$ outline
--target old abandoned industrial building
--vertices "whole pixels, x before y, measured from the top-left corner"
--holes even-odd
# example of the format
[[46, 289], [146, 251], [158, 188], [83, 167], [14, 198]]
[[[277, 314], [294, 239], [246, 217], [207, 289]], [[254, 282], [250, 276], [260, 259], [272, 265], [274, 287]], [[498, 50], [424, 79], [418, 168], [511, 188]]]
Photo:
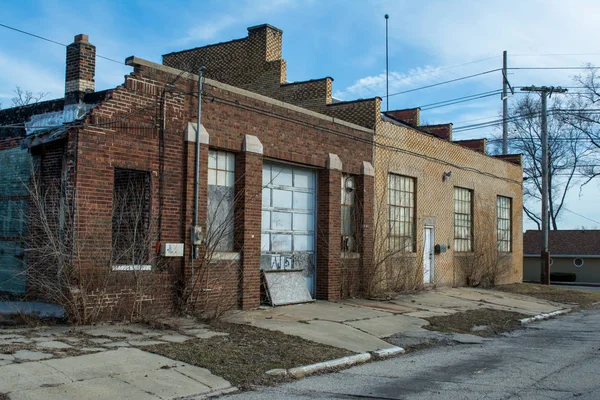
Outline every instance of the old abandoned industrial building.
[[457, 285], [521, 281], [522, 273], [522, 197], [520, 156], [487, 156], [485, 141], [452, 142], [451, 125], [419, 126], [419, 109], [381, 112], [379, 98], [341, 102], [332, 99], [332, 77], [288, 84], [282, 52], [282, 31], [267, 24], [248, 28], [247, 38], [163, 55], [163, 65], [130, 56], [125, 63], [134, 69], [121, 86], [101, 92], [94, 92], [95, 48], [83, 34], [67, 47], [65, 98], [0, 111], [0, 160], [5, 178], [0, 184], [0, 292], [62, 300], [72, 318], [86, 321], [184, 309], [217, 312], [234, 307], [255, 308], [261, 303], [261, 271], [293, 271], [310, 298], [329, 300], [434, 285]]

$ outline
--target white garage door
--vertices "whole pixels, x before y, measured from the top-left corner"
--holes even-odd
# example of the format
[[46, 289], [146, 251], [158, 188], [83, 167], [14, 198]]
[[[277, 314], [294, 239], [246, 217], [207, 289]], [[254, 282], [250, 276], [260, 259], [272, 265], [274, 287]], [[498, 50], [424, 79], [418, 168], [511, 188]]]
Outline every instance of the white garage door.
[[316, 176], [315, 171], [309, 169], [286, 165], [264, 162], [263, 167], [262, 218], [261, 256], [261, 269], [303, 269], [309, 291], [314, 297], [315, 257], [315, 221], [316, 191]]

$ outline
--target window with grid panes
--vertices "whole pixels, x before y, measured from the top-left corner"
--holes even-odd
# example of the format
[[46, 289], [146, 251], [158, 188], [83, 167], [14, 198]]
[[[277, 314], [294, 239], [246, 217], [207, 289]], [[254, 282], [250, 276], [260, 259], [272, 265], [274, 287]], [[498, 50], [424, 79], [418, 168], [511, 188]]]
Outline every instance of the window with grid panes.
[[458, 252], [465, 252], [473, 250], [473, 220], [472, 197], [473, 193], [472, 190], [456, 187], [454, 189], [454, 250]]
[[497, 231], [498, 251], [503, 252], [511, 252], [512, 250], [511, 234], [512, 228], [511, 224], [512, 206], [512, 202], [511, 198], [501, 196], [497, 196]]
[[415, 179], [410, 177], [393, 174], [389, 174], [388, 179], [388, 201], [389, 213], [388, 217], [389, 225], [389, 250], [401, 252], [415, 252]]
[[234, 212], [235, 192], [234, 188], [235, 178], [235, 156], [233, 153], [214, 150], [209, 150], [208, 167], [207, 236], [207, 246], [217, 251], [233, 251], [234, 247]]
[[231, 187], [234, 185], [235, 157], [234, 153], [213, 150], [209, 150], [208, 169], [208, 184], [211, 185], [226, 186]]
[[344, 174], [341, 179], [341, 239], [342, 243], [341, 248], [343, 252], [351, 252], [355, 251], [355, 180], [353, 176]]

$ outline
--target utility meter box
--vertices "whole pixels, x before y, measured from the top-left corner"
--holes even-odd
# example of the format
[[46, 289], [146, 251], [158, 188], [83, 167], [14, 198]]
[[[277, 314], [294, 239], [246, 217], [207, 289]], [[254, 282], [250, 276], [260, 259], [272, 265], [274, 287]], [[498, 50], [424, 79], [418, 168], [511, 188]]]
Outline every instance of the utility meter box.
[[183, 257], [184, 255], [184, 244], [182, 243], [162, 243], [161, 246], [160, 251], [160, 255], [166, 257]]
[[447, 249], [445, 244], [436, 244], [434, 248], [434, 250], [436, 254], [445, 253]]

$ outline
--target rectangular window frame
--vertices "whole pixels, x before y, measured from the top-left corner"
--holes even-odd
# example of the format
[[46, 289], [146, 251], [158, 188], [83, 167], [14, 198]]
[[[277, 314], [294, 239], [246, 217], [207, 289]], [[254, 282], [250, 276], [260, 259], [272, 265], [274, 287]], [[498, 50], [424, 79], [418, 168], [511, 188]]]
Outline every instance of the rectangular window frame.
[[[152, 217], [152, 183], [150, 171], [135, 170], [124, 168], [114, 168], [113, 177], [113, 201], [111, 233], [112, 269], [118, 271], [127, 271], [150, 270], [151, 244], [151, 227], [150, 221]], [[141, 213], [137, 217], [130, 211], [119, 213], [119, 209], [123, 212], [123, 207], [129, 210], [129, 205], [123, 205], [120, 201], [129, 201], [130, 196], [140, 196], [133, 199], [138, 205], [131, 206], [140, 208], [133, 213]], [[129, 186], [126, 190], [131, 192], [120, 193], [122, 184], [118, 182], [122, 179], [129, 179], [131, 183], [133, 178], [139, 178], [140, 182], [134, 182], [134, 187]], [[138, 225], [134, 228], [136, 236], [141, 235], [140, 243], [129, 244], [130, 237], [124, 230], [131, 229], [134, 225]], [[123, 255], [115, 254], [123, 246], [134, 249], [133, 260]], [[119, 196], [128, 196], [124, 199], [119, 200]], [[142, 233], [137, 233], [140, 228]], [[135, 219], [133, 224], [131, 218]], [[127, 219], [124, 223], [123, 218]]]
[[388, 176], [388, 251], [402, 253], [416, 253], [416, 194], [417, 182], [416, 178], [399, 174], [389, 173]]
[[235, 183], [235, 154], [231, 152], [213, 149], [209, 149], [208, 160], [208, 184], [211, 185], [233, 187]]
[[[471, 189], [455, 186], [454, 189], [453, 213], [454, 217], [454, 252], [472, 252], [474, 248], [474, 206], [473, 208], [474, 191]], [[466, 198], [468, 194], [468, 201]]]
[[341, 252], [356, 252], [356, 180], [354, 176], [349, 174], [342, 174], [341, 181], [341, 214], [340, 218], [341, 226]]
[[497, 198], [496, 210], [497, 220], [497, 240], [498, 252], [503, 253], [512, 253], [512, 230], [513, 226], [512, 221], [512, 198], [505, 196], [498, 195]]
[[[236, 200], [235, 183], [235, 163], [236, 154], [232, 152], [214, 149], [209, 149], [208, 160], [208, 174], [206, 236], [207, 243], [215, 252], [222, 253], [235, 252], [235, 204]], [[221, 207], [226, 207], [229, 202], [231, 209], [226, 211], [221, 211]]]

